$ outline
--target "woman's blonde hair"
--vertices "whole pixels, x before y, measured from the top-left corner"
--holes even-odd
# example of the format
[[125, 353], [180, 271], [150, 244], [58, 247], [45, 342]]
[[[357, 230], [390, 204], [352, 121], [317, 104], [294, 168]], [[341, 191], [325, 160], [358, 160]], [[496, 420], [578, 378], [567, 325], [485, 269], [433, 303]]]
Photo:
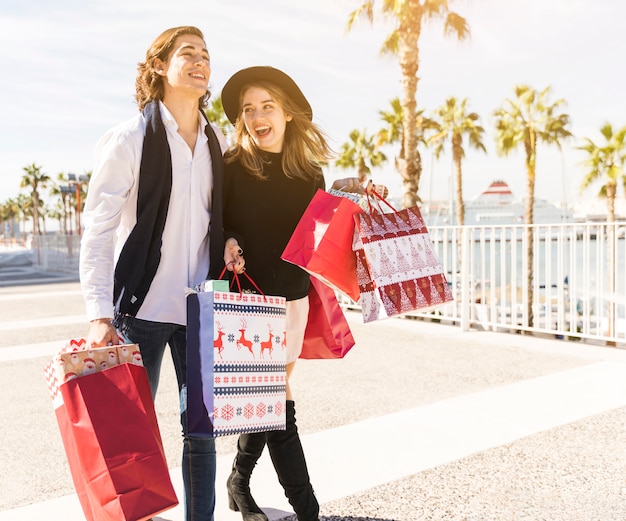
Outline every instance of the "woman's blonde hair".
[[[180, 26], [171, 28], [166, 30], [155, 39], [146, 53], [145, 61], [139, 63], [137, 68], [138, 72], [136, 80], [136, 93], [135, 97], [140, 111], [153, 100], [162, 100], [164, 95], [164, 78], [156, 72], [154, 65], [155, 60], [159, 59], [166, 62], [173, 49], [175, 41], [179, 36], [186, 35], [194, 35], [204, 39], [203, 33], [198, 28], [191, 26]], [[205, 94], [199, 98], [199, 104], [201, 108], [205, 108], [211, 93], [207, 90]]]
[[[326, 162], [332, 158], [334, 154], [327, 142], [327, 138], [325, 134], [293, 100], [281, 89], [272, 83], [265, 81], [255, 81], [242, 88], [239, 94], [239, 107], [242, 107], [242, 99], [246, 90], [253, 86], [267, 90], [271, 96], [282, 108], [285, 114], [293, 116], [291, 121], [287, 122], [282, 153], [282, 168], [286, 176], [291, 178], [314, 179], [320, 175], [320, 163]], [[264, 163], [261, 150], [257, 147], [245, 126], [241, 111], [235, 123], [235, 146], [229, 150], [225, 156], [226, 164], [239, 160], [244, 168], [257, 178], [265, 179], [263, 168]]]

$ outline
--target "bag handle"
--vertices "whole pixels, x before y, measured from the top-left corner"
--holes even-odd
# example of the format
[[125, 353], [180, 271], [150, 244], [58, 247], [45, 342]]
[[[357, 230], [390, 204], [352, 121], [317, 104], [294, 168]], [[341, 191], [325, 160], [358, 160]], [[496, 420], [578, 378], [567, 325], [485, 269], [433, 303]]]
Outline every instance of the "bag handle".
[[[382, 197], [379, 193], [372, 189], [370, 192], [378, 199], [378, 204], [380, 209], [380, 201], [386, 204], [392, 210], [394, 214], [408, 224], [410, 223], [410, 219], [409, 215], [404, 212], [400, 212], [393, 207], [386, 199]], [[370, 207], [370, 215], [371, 213], [371, 204]]]
[[[246, 271], [243, 271], [243, 275], [245, 276], [258, 292], [260, 294], [264, 297], [266, 301], [267, 297], [264, 292], [260, 289], [256, 283], [250, 276]], [[233, 280], [231, 283], [231, 288], [232, 290], [232, 285], [235, 281], [241, 297], [242, 294], [241, 285], [239, 278], [239, 274], [234, 270], [232, 270], [233, 276]], [[235, 263], [232, 261], [226, 266], [224, 267], [218, 278], [221, 280], [225, 274], [228, 265], [233, 264]]]
[[[384, 213], [381, 208], [380, 203], [381, 202], [385, 203], [394, 213], [398, 213], [396, 209], [384, 198], [373, 188], [369, 189], [366, 188], [366, 192], [367, 196], [372, 195], [375, 197], [380, 213]], [[370, 197], [368, 197], [369, 213], [373, 214], [374, 209], [371, 202]]]

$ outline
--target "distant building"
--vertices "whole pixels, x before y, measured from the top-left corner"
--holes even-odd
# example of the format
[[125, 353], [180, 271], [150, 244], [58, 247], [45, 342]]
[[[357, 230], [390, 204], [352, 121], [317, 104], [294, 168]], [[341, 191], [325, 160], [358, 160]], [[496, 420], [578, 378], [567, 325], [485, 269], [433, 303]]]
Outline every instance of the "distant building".
[[[573, 220], [576, 222], [606, 222], [608, 213], [607, 208], [607, 200], [596, 197], [592, 198], [587, 198], [577, 203], [573, 207]], [[626, 200], [623, 198], [616, 198], [615, 203], [615, 217], [616, 221], [626, 221]]]
[[[501, 180], [496, 180], [491, 183], [488, 188], [472, 200], [464, 202], [465, 209], [464, 218], [465, 225], [511, 225], [524, 223], [524, 200], [515, 198], [507, 183]], [[567, 209], [563, 209], [543, 199], [535, 198], [534, 209], [534, 224], [556, 224], [572, 221], [572, 215]], [[429, 225], [456, 225], [456, 214], [454, 208], [450, 208], [450, 203], [435, 202], [431, 204], [425, 203], [425, 219]]]

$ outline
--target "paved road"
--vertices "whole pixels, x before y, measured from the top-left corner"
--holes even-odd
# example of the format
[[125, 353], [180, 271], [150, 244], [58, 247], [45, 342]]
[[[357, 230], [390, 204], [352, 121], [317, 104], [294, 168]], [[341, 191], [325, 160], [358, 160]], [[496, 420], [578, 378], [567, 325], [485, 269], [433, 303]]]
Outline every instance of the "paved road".
[[[407, 319], [393, 319], [364, 325], [356, 312], [347, 313], [358, 345], [343, 360], [299, 362], [294, 377], [298, 422], [324, 521], [415, 521], [419, 520], [490, 521], [510, 520], [591, 521], [622, 521], [626, 519], [626, 351], [576, 343], [489, 332], [462, 332], [456, 327]], [[0, 268], [0, 385], [3, 419], [0, 425], [0, 521], [53, 520], [73, 521], [83, 519], [75, 496], [42, 371], [51, 354], [69, 338], [83, 336], [86, 330], [83, 304], [77, 282], [29, 277], [29, 269], [8, 275]], [[163, 381], [155, 402], [173, 480], [181, 498], [179, 425], [173, 369], [169, 361], [163, 366]], [[253, 487], [257, 499], [272, 520], [284, 519], [290, 511], [265, 452], [254, 474]], [[218, 439], [218, 488], [217, 521], [242, 519], [227, 509], [224, 484], [237, 440], [228, 437]], [[179, 506], [155, 518], [164, 521], [182, 521], [182, 510]]]

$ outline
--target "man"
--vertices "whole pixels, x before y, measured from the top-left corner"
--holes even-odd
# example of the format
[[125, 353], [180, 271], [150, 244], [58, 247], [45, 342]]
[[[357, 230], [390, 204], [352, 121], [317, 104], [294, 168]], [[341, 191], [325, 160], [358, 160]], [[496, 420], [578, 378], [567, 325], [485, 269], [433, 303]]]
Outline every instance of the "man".
[[244, 261], [225, 250], [222, 222], [223, 151], [226, 142], [221, 132], [215, 132], [201, 111], [209, 97], [210, 61], [203, 35], [197, 28], [186, 26], [168, 29], [155, 39], [138, 68], [135, 94], [141, 114], [107, 132], [96, 146], [96, 158], [84, 212], [85, 228], [81, 245], [80, 277], [90, 324], [86, 346], [118, 345], [121, 334], [126, 342], [139, 344], [154, 398], [156, 393], [165, 346], [169, 345], [181, 394], [181, 418], [184, 436], [182, 469], [185, 488], [185, 515], [187, 521], [212, 521], [215, 502], [215, 444], [213, 439], [191, 437], [186, 434], [185, 407], [186, 357], [186, 311], [185, 290], [208, 278], [218, 278], [225, 261], [238, 270]]

